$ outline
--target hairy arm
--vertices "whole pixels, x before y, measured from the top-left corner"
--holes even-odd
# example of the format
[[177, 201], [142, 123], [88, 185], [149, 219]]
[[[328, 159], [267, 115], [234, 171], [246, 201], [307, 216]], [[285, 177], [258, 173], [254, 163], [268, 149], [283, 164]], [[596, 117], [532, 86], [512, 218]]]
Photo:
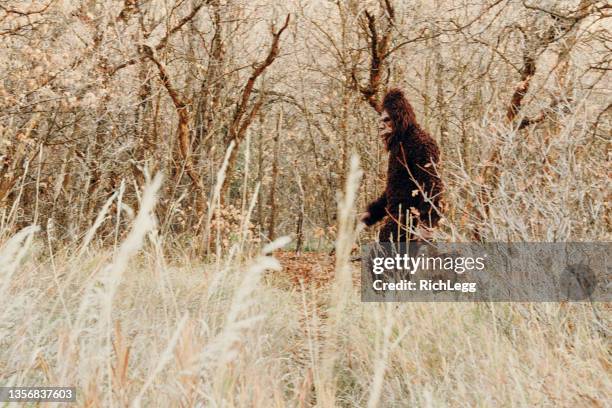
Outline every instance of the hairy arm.
[[377, 222], [383, 218], [386, 214], [385, 208], [387, 204], [386, 194], [384, 193], [376, 200], [370, 203], [367, 207], [367, 215], [363, 218], [363, 222], [368, 226], [374, 225]]

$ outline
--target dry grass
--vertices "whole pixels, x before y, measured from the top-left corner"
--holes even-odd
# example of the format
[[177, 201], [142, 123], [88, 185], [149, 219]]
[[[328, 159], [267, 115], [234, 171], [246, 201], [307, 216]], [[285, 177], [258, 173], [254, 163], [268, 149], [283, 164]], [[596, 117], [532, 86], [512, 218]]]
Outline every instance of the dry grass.
[[4, 385], [54, 384], [78, 386], [78, 406], [89, 406], [367, 406], [605, 406], [611, 384], [607, 328], [608, 304], [361, 304], [357, 289], [350, 281], [359, 271], [347, 261], [356, 233], [352, 208], [358, 177], [355, 163], [341, 206], [335, 277], [329, 285], [304, 285], [291, 289], [281, 283], [287, 279], [275, 258], [266, 254], [287, 244], [287, 239], [276, 240], [253, 259], [233, 258], [230, 264], [221, 259], [211, 263], [179, 255], [165, 256], [150, 213], [160, 181], [157, 177], [142, 196], [141, 211], [133, 223], [132, 231], [117, 250], [67, 250], [50, 257], [43, 251], [44, 241], [31, 227], [4, 244], [0, 253], [0, 382]]

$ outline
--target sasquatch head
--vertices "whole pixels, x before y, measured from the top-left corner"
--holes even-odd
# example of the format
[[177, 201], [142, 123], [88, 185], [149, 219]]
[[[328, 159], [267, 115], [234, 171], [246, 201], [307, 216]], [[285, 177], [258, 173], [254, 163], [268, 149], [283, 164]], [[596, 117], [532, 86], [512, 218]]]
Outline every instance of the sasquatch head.
[[406, 133], [410, 127], [416, 124], [416, 120], [413, 108], [408, 101], [401, 90], [397, 88], [393, 88], [388, 91], [383, 100], [382, 104], [382, 108], [379, 125], [379, 133], [386, 141], [394, 135], [400, 135]]

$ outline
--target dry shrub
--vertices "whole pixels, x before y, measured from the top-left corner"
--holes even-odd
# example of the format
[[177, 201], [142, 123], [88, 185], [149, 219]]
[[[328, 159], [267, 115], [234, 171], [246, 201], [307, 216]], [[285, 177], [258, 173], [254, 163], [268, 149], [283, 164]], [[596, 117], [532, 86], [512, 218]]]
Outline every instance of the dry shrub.
[[256, 226], [247, 218], [247, 214], [240, 209], [230, 204], [226, 204], [215, 210], [214, 216], [211, 221], [211, 236], [212, 242], [218, 243], [223, 250], [227, 250], [230, 246], [239, 242], [247, 241], [254, 246], [258, 246], [260, 239]]

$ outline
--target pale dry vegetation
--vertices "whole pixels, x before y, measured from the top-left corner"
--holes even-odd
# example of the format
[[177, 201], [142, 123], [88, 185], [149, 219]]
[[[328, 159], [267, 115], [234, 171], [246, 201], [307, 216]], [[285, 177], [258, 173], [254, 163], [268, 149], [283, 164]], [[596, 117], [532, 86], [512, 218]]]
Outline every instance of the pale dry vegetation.
[[[405, 88], [421, 123], [440, 144], [446, 188], [443, 224], [434, 237], [444, 241], [609, 241], [610, 235], [610, 5], [596, 1], [337, 1], [250, 2], [237, 0], [9, 1], [0, 3], [0, 306], [0, 385], [75, 385], [80, 406], [607, 406], [610, 391], [609, 304], [590, 304], [373, 304], [360, 302], [356, 265], [348, 261], [355, 246], [374, 237], [355, 224], [355, 215], [383, 188], [384, 149], [376, 136], [374, 107], [389, 84]], [[327, 285], [295, 285], [273, 254], [279, 248], [300, 251], [335, 249], [335, 266]]]

